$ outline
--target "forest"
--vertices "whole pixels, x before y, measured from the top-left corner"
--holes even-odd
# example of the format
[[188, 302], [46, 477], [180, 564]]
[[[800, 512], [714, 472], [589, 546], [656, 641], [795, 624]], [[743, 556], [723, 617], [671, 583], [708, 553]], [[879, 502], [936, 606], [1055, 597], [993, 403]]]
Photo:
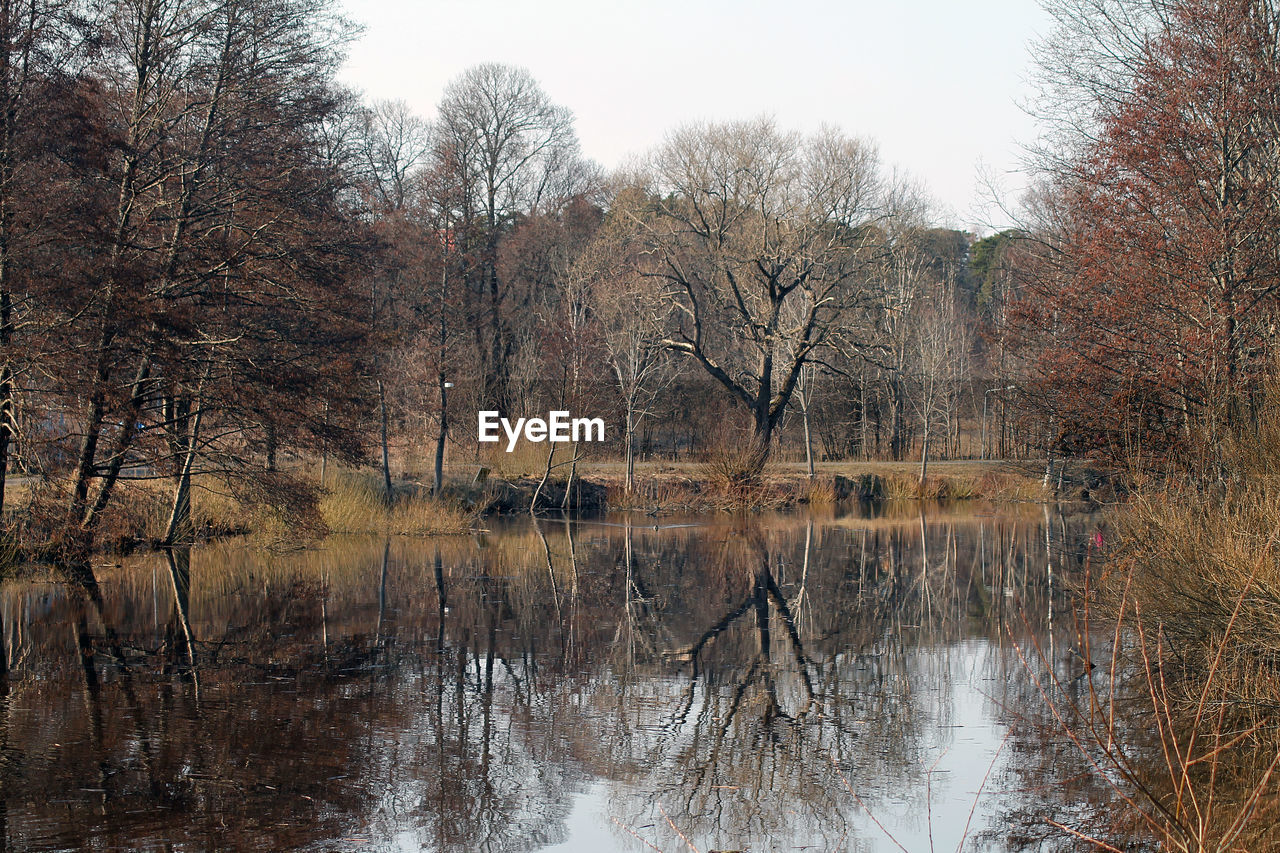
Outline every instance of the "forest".
[[388, 495], [399, 472], [432, 468], [432, 490], [444, 488], [444, 461], [479, 462], [473, 413], [484, 408], [518, 416], [555, 407], [609, 417], [609, 454], [626, 459], [629, 487], [635, 458], [695, 459], [719, 447], [750, 447], [738, 464], [750, 475], [780, 452], [820, 459], [1026, 456], [1044, 447], [1047, 423], [1018, 409], [1018, 357], [1009, 349], [1018, 231], [982, 238], [936, 224], [925, 189], [887, 173], [874, 142], [832, 128], [804, 137], [763, 118], [676, 128], [643, 164], [608, 175], [581, 153], [570, 110], [553, 102], [525, 69], [492, 63], [461, 71], [432, 116], [415, 116], [401, 102], [369, 103], [335, 83], [334, 68], [354, 31], [323, 2], [149, 2], [105, 4], [17, 2], [0, 7], [0, 99], [5, 104], [0, 152], [0, 477], [39, 481], [24, 514], [31, 536], [58, 535], [64, 546], [88, 550], [117, 493], [139, 478], [171, 480], [174, 508], [164, 540], [181, 530], [193, 479], [213, 474], [240, 498], [302, 508], [315, 499], [314, 471], [297, 463], [318, 458], [380, 467]]
[[1280, 200], [1274, 8], [1258, 3], [1061, 2], [1056, 33], [1039, 44], [1041, 146], [1028, 153], [1039, 175], [1014, 228], [982, 236], [946, 227], [920, 183], [888, 167], [874, 140], [831, 127], [803, 135], [764, 117], [673, 127], [661, 145], [609, 174], [582, 154], [570, 109], [553, 101], [526, 69], [492, 62], [459, 71], [431, 116], [414, 115], [402, 102], [368, 102], [337, 84], [334, 70], [356, 30], [322, 0], [131, 0], [101, 4], [18, 0], [0, 6], [0, 477], [27, 484], [19, 534], [87, 554], [117, 495], [139, 480], [169, 483], [171, 510], [161, 541], [172, 542], [189, 524], [192, 483], [217, 482], [240, 500], [282, 506], [305, 518], [328, 463], [377, 469], [389, 500], [400, 477], [424, 481], [432, 494], [494, 462], [476, 440], [476, 411], [521, 417], [557, 408], [607, 420], [609, 441], [544, 466], [563, 480], [588, 455], [625, 461], [625, 490], [633, 489], [635, 460], [720, 460], [747, 483], [778, 461], [879, 460], [914, 460], [923, 483], [930, 459], [1044, 459], [1046, 485], [1056, 458], [1089, 458], [1127, 472], [1212, 443], [1259, 412], [1270, 363], [1280, 262], [1274, 239]]

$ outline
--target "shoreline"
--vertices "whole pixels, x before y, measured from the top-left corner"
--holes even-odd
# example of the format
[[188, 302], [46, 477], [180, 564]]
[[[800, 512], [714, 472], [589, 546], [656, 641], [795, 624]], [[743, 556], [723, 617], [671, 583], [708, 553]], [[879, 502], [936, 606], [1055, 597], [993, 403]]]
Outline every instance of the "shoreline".
[[[540, 477], [492, 475], [482, 483], [473, 482], [480, 463], [451, 467], [442, 497], [432, 496], [424, 478], [408, 471], [396, 480], [390, 500], [381, 493], [379, 472], [366, 468], [331, 473], [324, 484], [297, 469], [319, 492], [317, 511], [324, 528], [300, 528], [276, 509], [242, 503], [206, 482], [193, 491], [194, 544], [247, 535], [270, 541], [322, 539], [329, 535], [380, 533], [429, 537], [470, 534], [484, 518], [529, 514], [534, 494], [539, 494], [537, 514], [565, 512], [591, 518], [612, 511], [639, 511], [655, 516], [695, 513], [782, 510], [807, 506], [832, 506], [853, 502], [949, 502], [979, 500], [995, 503], [1108, 502], [1116, 496], [1110, 478], [1081, 462], [1068, 461], [1051, 487], [1044, 487], [1043, 461], [955, 460], [930, 463], [928, 477], [921, 483], [916, 462], [816, 462], [814, 478], [810, 480], [804, 463], [772, 462], [755, 483], [727, 482], [706, 462], [647, 461], [636, 465], [636, 487], [629, 493], [624, 489], [625, 471], [622, 461], [583, 460], [568, 496], [563, 475], [541, 485]], [[101, 556], [161, 550], [154, 520], [168, 496], [162, 488], [138, 485], [122, 492], [118, 517], [94, 553]], [[47, 545], [13, 539], [9, 565], [48, 561]]]

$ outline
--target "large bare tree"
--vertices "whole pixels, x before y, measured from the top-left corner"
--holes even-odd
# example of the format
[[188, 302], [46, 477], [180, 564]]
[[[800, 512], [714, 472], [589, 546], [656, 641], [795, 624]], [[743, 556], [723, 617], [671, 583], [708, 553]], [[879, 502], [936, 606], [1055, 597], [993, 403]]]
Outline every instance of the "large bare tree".
[[766, 462], [774, 434], [806, 364], [819, 361], [859, 325], [878, 295], [868, 268], [877, 243], [877, 223], [886, 213], [886, 194], [874, 145], [829, 128], [808, 137], [779, 130], [770, 120], [687, 126], [671, 135], [652, 158], [652, 196], [658, 200], [636, 212], [652, 258], [651, 274], [666, 280], [675, 301], [676, 320], [665, 346], [688, 356], [747, 409], [752, 420], [753, 446], [745, 474], [756, 474]]

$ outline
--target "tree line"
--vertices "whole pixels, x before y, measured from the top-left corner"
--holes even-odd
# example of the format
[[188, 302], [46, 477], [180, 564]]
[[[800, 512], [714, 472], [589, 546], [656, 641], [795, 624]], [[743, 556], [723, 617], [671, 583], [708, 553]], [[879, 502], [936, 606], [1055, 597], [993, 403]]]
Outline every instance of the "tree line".
[[555, 408], [609, 417], [630, 488], [637, 456], [691, 456], [730, 448], [747, 479], [779, 457], [915, 459], [977, 457], [1031, 454], [1051, 440], [1044, 412], [1031, 409], [1025, 278], [1046, 265], [1023, 230], [982, 238], [939, 225], [924, 189], [886, 168], [873, 141], [832, 128], [800, 135], [765, 119], [687, 125], [634, 164], [608, 174], [581, 152], [570, 110], [553, 102], [527, 70], [494, 63], [465, 70], [448, 86], [433, 116], [419, 116], [399, 102], [368, 103], [338, 84], [333, 74], [354, 31], [325, 0], [0, 0], [0, 477], [37, 481], [21, 523], [46, 532], [57, 547], [86, 551], [119, 490], [136, 478], [162, 478], [173, 488], [165, 541], [183, 535], [195, 478], [210, 474], [240, 499], [284, 505], [302, 519], [314, 516], [316, 484], [284, 457], [376, 463], [390, 495], [395, 465], [423, 464], [439, 492], [446, 460], [476, 460], [474, 412], [484, 408], [519, 417]]
[[[912, 458], [1027, 452], [1032, 445], [1024, 418], [1011, 412], [1012, 394], [986, 395], [987, 373], [1008, 364], [1001, 336], [1013, 280], [1008, 268], [1016, 232], [979, 239], [936, 224], [927, 193], [883, 168], [875, 143], [829, 127], [810, 135], [787, 131], [768, 119], [695, 124], [676, 129], [643, 160], [609, 175], [582, 156], [568, 111], [553, 104], [525, 69], [486, 64], [466, 71], [448, 86], [432, 122], [414, 115], [401, 103], [380, 103], [365, 110], [362, 143], [383, 254], [372, 278], [378, 334], [389, 355], [378, 386], [383, 476], [390, 490], [389, 444], [435, 445], [433, 483], [439, 489], [446, 440], [476, 454], [474, 412], [484, 409], [516, 417], [557, 409], [607, 416], [614, 425], [612, 450], [626, 461], [626, 487], [631, 488], [637, 455], [696, 457], [709, 451], [731, 452], [743, 478], [757, 477], [786, 435], [810, 458]], [[984, 403], [1001, 418], [988, 439]]]

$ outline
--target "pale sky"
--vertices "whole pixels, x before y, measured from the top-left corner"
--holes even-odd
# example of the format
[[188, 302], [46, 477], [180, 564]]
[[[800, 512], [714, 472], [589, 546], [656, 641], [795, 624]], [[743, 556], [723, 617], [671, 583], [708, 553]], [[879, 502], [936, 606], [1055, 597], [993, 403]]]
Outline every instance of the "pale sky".
[[1035, 0], [917, 0], [913, 2], [704, 0], [340, 0], [349, 18], [366, 27], [340, 76], [372, 99], [400, 99], [430, 119], [447, 83], [472, 64], [495, 61], [527, 67], [554, 101], [573, 110], [584, 153], [609, 169], [658, 145], [668, 131], [688, 121], [749, 118], [767, 114], [785, 129], [812, 130], [825, 123], [877, 141], [883, 161], [918, 178], [941, 204], [944, 217], [956, 226], [977, 229], [985, 223], [1008, 224], [1000, 214], [981, 210], [980, 166], [998, 176], [1011, 196], [1026, 185], [1019, 168], [1020, 143], [1033, 141], [1035, 124], [1019, 106], [1029, 96], [1030, 40], [1046, 32], [1050, 22]]

